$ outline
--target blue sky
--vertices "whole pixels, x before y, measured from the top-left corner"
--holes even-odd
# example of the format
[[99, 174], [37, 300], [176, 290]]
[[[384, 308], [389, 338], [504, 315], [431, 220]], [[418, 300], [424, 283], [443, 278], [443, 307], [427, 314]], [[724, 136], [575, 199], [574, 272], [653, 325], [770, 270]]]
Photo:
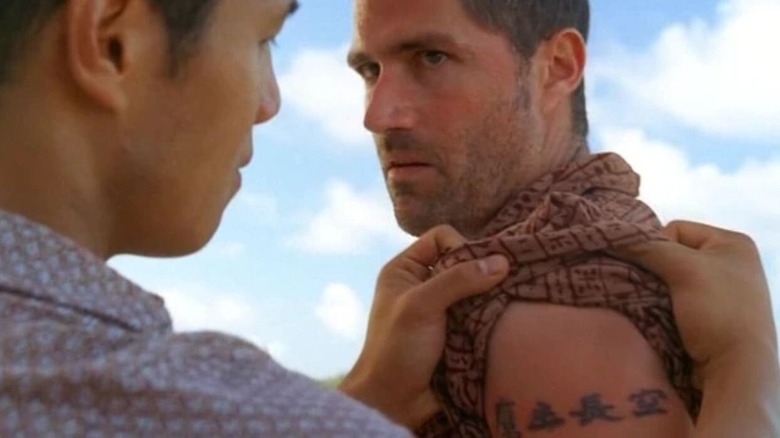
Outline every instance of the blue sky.
[[[318, 379], [349, 370], [361, 347], [376, 276], [382, 265], [411, 241], [395, 225], [370, 138], [362, 128], [362, 84], [345, 66], [344, 55], [351, 36], [352, 0], [302, 0], [302, 7], [286, 26], [274, 54], [284, 103], [279, 118], [255, 130], [255, 157], [244, 178], [244, 187], [227, 211], [219, 231], [207, 248], [192, 257], [166, 261], [124, 257], [113, 260], [111, 264], [134, 280], [165, 298], [179, 330], [217, 330], [229, 332], [258, 343], [284, 364]], [[780, 19], [780, 0], [592, 0], [593, 19], [587, 80], [594, 151], [611, 150], [622, 153], [643, 177], [642, 197], [666, 220], [677, 218], [697, 219], [748, 232], [758, 241], [775, 296], [776, 315], [780, 315], [780, 110], [780, 59], [766, 37]]]

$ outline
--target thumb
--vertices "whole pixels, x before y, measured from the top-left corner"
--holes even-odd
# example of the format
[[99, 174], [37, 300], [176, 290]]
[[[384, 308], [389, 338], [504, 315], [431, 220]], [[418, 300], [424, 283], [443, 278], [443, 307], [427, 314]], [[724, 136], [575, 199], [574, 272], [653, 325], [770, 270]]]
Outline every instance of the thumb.
[[615, 249], [609, 251], [612, 255], [638, 265], [654, 273], [665, 280], [668, 284], [684, 281], [691, 271], [691, 263], [695, 263], [698, 259], [693, 256], [694, 250], [675, 242], [669, 241], [649, 241]]
[[417, 295], [429, 312], [442, 312], [455, 303], [465, 298], [486, 292], [498, 285], [505, 279], [509, 271], [509, 263], [504, 255], [492, 255], [482, 259], [460, 263], [442, 272], [418, 287]]
[[705, 224], [688, 221], [675, 220], [669, 223], [663, 230], [664, 234], [671, 240], [693, 249], [701, 249], [716, 245], [734, 235], [740, 234]]
[[400, 292], [425, 281], [431, 276], [430, 266], [434, 264], [436, 260], [444, 254], [464, 244], [466, 241], [453, 227], [442, 225], [433, 228], [422, 236], [405, 250], [385, 265], [380, 274], [380, 279], [391, 280], [391, 283], [402, 286], [396, 289]]

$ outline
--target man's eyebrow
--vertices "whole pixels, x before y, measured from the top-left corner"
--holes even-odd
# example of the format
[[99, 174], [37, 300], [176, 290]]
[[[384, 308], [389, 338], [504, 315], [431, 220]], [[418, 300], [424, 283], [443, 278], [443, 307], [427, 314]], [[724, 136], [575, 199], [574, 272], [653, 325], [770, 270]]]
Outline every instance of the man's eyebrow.
[[423, 49], [431, 49], [451, 47], [462, 47], [452, 36], [441, 33], [424, 33], [400, 41], [392, 46], [391, 45], [390, 52], [396, 52], [394, 53], [413, 51]]
[[[472, 52], [467, 45], [460, 43], [449, 35], [441, 33], [425, 33], [401, 40], [393, 44], [383, 52], [391, 54], [395, 54], [407, 52], [412, 52], [420, 50], [435, 50], [440, 49], [445, 50], [455, 48], [462, 50], [468, 53]], [[368, 62], [372, 60], [371, 56], [359, 49], [352, 49], [347, 56], [347, 62], [352, 67]]]
[[300, 3], [296, 0], [293, 0], [290, 4], [290, 5], [286, 14], [287, 17], [289, 17], [295, 13], [300, 7]]
[[347, 56], [347, 63], [351, 68], [355, 68], [359, 65], [365, 64], [372, 59], [364, 52], [356, 49], [351, 49]]

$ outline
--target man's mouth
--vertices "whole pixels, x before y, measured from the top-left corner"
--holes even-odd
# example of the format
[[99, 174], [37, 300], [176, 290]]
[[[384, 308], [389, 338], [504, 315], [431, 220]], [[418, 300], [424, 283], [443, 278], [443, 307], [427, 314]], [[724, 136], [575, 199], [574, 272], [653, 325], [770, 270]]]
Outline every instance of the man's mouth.
[[432, 166], [423, 162], [410, 162], [398, 163], [391, 162], [387, 169], [386, 175], [388, 180], [396, 181], [416, 179], [420, 177], [432, 169]]
[[253, 156], [253, 152], [251, 148], [247, 153], [243, 154], [239, 162], [239, 168], [243, 168], [249, 165], [252, 159]]

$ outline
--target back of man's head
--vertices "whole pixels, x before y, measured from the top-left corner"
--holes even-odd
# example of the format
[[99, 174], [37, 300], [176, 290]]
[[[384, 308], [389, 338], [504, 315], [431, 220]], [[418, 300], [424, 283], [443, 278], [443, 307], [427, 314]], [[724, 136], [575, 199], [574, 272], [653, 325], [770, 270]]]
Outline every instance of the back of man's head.
[[267, 1], [243, 0], [0, 0], [0, 149], [0, 208], [48, 227], [104, 259], [123, 253], [157, 256], [180, 256], [201, 249], [215, 233], [226, 207], [241, 186], [241, 170], [252, 160], [252, 127], [276, 116], [281, 98], [272, 66], [271, 43], [298, 4], [293, 0]]
[[[0, 86], [12, 80], [17, 71], [16, 67], [27, 52], [33, 48], [37, 35], [50, 19], [62, 9], [67, 0], [2, 0], [0, 7]], [[211, 12], [220, 0], [146, 0], [148, 4], [160, 13], [165, 23], [169, 38], [169, 51], [171, 62], [171, 73], [175, 74], [178, 68], [193, 52], [207, 23]]]

